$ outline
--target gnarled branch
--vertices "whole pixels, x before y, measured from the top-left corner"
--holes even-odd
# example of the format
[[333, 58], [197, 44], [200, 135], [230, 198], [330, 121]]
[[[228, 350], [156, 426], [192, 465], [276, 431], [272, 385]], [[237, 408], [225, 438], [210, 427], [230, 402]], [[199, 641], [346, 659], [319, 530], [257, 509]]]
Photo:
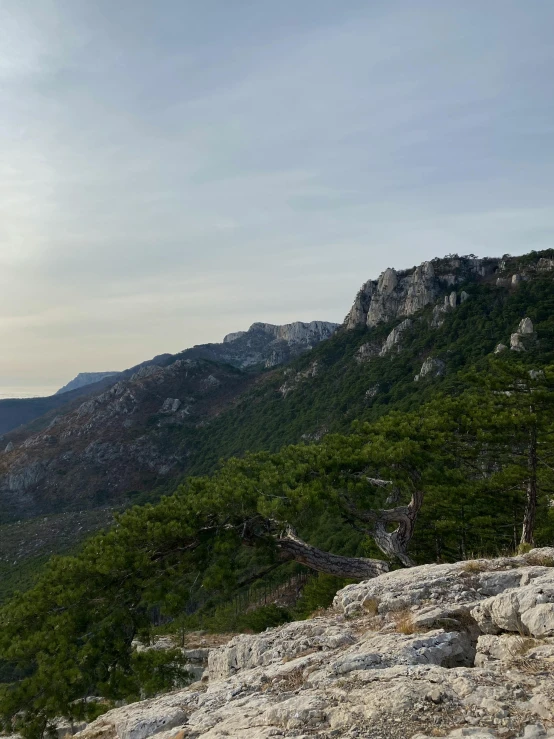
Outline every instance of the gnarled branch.
[[342, 556], [329, 553], [312, 546], [300, 539], [292, 528], [288, 527], [286, 531], [276, 538], [276, 544], [280, 557], [284, 560], [294, 560], [316, 571], [351, 579], [362, 580], [373, 578], [388, 571], [388, 564], [384, 561], [365, 558], [355, 558]]

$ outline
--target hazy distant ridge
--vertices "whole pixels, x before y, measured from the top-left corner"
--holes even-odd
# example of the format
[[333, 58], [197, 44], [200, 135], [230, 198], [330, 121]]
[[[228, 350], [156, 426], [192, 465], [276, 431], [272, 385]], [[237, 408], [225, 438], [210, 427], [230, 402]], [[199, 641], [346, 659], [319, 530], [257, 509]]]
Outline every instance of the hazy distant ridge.
[[84, 372], [80, 373], [72, 380], [56, 392], [57, 395], [89, 385], [108, 377], [114, 376], [120, 374], [118, 371], [109, 371], [107, 372]]

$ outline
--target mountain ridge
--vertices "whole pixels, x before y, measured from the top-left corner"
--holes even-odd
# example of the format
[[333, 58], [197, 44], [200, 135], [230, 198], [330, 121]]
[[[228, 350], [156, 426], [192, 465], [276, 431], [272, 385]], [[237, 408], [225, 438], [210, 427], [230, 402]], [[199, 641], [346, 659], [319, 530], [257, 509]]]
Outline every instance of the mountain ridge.
[[[194, 349], [163, 359], [161, 371], [146, 366], [134, 374], [84, 399], [74, 398], [70, 411], [48, 428], [55, 419], [55, 410], [31, 427], [8, 434], [3, 441], [15, 444], [9, 453], [0, 451], [0, 499], [4, 508], [10, 500], [11, 518], [58, 514], [66, 510], [126, 505], [171, 491], [183, 475], [206, 474], [216, 467], [220, 459], [250, 451], [276, 451], [285, 444], [315, 441], [331, 431], [347, 432], [354, 420], [372, 420], [394, 409], [409, 410], [443, 392], [454, 392], [460, 383], [458, 372], [493, 353], [499, 343], [509, 347], [512, 334], [517, 334], [522, 319], [529, 318], [538, 341], [532, 344], [523, 336], [524, 356], [538, 366], [554, 357], [554, 251], [498, 260], [486, 275], [462, 269], [454, 284], [450, 278], [432, 285], [433, 297], [423, 292], [424, 304], [407, 317], [404, 299], [415, 280], [401, 282], [418, 269], [404, 270], [392, 289], [390, 277], [371, 281], [384, 287], [377, 303], [384, 319], [368, 327], [367, 317], [348, 327], [348, 320], [328, 338], [282, 366], [234, 368], [229, 364], [194, 357]], [[434, 274], [452, 274], [450, 260], [465, 258], [450, 257], [433, 266]], [[248, 340], [245, 332], [235, 340]]]

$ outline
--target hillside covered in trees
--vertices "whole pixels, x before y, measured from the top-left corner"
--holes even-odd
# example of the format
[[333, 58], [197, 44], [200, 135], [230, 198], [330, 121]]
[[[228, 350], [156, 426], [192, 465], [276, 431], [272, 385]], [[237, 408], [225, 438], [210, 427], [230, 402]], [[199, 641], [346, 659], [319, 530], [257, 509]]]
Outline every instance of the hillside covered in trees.
[[[373, 326], [347, 327], [283, 369], [262, 372], [228, 408], [199, 425], [166, 427], [176, 447], [185, 442], [189, 453], [186, 478], [168, 480], [147, 492], [152, 501], [120, 513], [111, 529], [93, 536], [72, 556], [53, 558], [30, 590], [14, 596], [0, 611], [0, 711], [6, 728], [38, 737], [56, 717], [90, 718], [119, 700], [134, 700], [187, 681], [177, 653], [133, 650], [134, 640], [148, 641], [158, 628], [178, 632], [200, 628], [213, 631], [260, 630], [328, 605], [337, 589], [349, 581], [364, 580], [392, 568], [519, 551], [553, 544], [554, 534], [554, 290], [552, 270], [537, 270], [540, 260], [552, 260], [550, 252], [506, 261], [501, 270], [482, 280], [459, 280], [454, 290], [412, 313], [409, 322], [401, 315]], [[301, 599], [288, 608], [258, 604], [245, 597], [255, 587], [275, 588], [296, 573], [310, 574]], [[249, 608], [236, 609], [240, 596]]]

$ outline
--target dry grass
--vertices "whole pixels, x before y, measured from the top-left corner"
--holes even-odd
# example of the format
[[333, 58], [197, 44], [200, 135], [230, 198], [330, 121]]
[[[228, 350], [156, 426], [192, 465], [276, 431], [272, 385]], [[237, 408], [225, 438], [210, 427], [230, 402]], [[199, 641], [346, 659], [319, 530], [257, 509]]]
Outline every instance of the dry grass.
[[529, 565], [550, 567], [554, 567], [554, 557], [548, 556], [546, 555], [534, 554], [531, 556], [526, 558], [526, 560]]
[[463, 567], [461, 568], [461, 572], [471, 574], [477, 574], [483, 572], [488, 571], [492, 569], [489, 563], [477, 560], [471, 560], [464, 563]]
[[393, 617], [395, 624], [396, 632], [408, 635], [416, 633], [419, 629], [414, 625], [413, 618], [413, 614], [408, 609], [404, 609], [394, 613]]
[[363, 610], [370, 616], [376, 616], [378, 613], [379, 603], [380, 605], [379, 599], [375, 598], [367, 598], [363, 601], [362, 606]]

